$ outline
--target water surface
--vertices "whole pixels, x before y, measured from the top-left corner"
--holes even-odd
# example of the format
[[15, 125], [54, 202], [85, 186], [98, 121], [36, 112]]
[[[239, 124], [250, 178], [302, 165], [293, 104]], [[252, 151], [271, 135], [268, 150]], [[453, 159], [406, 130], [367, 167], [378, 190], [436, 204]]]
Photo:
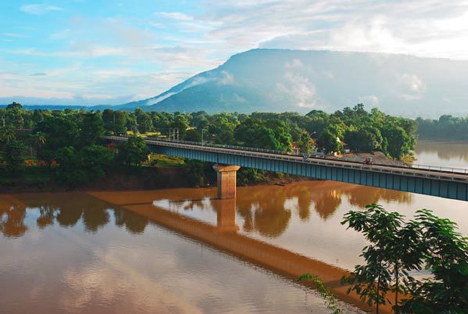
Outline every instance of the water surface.
[[[328, 181], [304, 181], [282, 186], [239, 187], [236, 201], [220, 201], [215, 199], [216, 189], [183, 189], [143, 191], [0, 195], [0, 312], [9, 313], [293, 313], [327, 313], [322, 301], [310, 288], [296, 284], [292, 279], [304, 271], [318, 272], [326, 282], [334, 282], [344, 273], [362, 261], [359, 255], [366, 243], [361, 235], [340, 224], [344, 214], [350, 210], [361, 210], [369, 203], [379, 203], [387, 209], [412, 217], [417, 209], [430, 208], [439, 216], [448, 218], [458, 223], [463, 234], [468, 236], [468, 203], [422, 195]], [[468, 168], [467, 148], [465, 144], [430, 142], [419, 142], [416, 152], [417, 163], [447, 165]]]

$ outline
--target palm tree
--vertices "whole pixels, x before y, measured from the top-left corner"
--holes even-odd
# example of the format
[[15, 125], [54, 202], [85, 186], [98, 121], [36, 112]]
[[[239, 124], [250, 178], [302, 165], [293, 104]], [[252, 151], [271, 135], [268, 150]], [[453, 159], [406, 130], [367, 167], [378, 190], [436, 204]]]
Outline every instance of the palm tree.
[[5, 127], [1, 127], [0, 130], [0, 142], [9, 143], [12, 141], [14, 141], [16, 138], [15, 130], [11, 127], [7, 126]]
[[[37, 152], [46, 141], [46, 138], [44, 133], [40, 132], [36, 132], [36, 133], [30, 135], [30, 141], [33, 147], [35, 148], [36, 152]], [[32, 148], [31, 150], [31, 156], [32, 154]]]

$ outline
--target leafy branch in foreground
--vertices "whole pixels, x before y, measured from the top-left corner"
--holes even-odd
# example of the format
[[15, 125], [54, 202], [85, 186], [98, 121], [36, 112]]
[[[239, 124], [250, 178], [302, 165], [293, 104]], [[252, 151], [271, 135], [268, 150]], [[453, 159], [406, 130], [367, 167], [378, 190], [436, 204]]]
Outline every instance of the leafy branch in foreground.
[[[363, 234], [370, 244], [365, 247], [361, 255], [367, 264], [356, 266], [349, 276], [345, 276], [342, 281], [351, 285], [347, 292], [355, 291], [368, 305], [375, 305], [378, 314], [381, 306], [390, 303], [396, 313], [468, 313], [468, 240], [456, 231], [458, 225], [450, 220], [437, 217], [428, 210], [420, 210], [416, 212], [415, 219], [408, 222], [404, 221], [404, 216], [394, 212], [389, 213], [379, 205], [374, 204], [366, 206], [366, 211], [351, 211], [346, 214], [342, 223]], [[429, 278], [415, 279], [410, 274], [415, 271], [420, 271], [423, 267], [432, 274]], [[390, 300], [388, 296], [390, 292], [394, 292], [394, 299]], [[404, 294], [405, 299], [400, 299], [400, 294]]]
[[328, 309], [332, 310], [332, 314], [336, 314], [345, 313], [345, 311], [340, 307], [339, 302], [336, 298], [332, 291], [328, 288], [318, 276], [307, 273], [300, 275], [297, 281], [299, 282], [304, 281], [308, 281], [312, 282], [316, 289], [319, 293], [322, 298], [324, 298]]

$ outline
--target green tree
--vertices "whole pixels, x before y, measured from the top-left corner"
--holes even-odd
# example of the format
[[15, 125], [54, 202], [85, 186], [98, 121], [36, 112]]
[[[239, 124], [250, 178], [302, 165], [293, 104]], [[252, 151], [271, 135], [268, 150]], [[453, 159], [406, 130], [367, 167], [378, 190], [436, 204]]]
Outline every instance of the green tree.
[[90, 145], [94, 145], [100, 142], [101, 138], [104, 134], [105, 128], [104, 130], [104, 125], [101, 114], [97, 113], [86, 113], [81, 123], [79, 138], [79, 143], [82, 147]]
[[416, 219], [420, 224], [423, 235], [422, 240], [424, 251], [424, 263], [426, 270], [429, 270], [432, 276], [421, 280], [409, 279], [409, 292], [412, 297], [403, 301], [403, 310], [408, 313], [412, 312], [417, 313], [467, 313], [468, 309], [468, 238], [462, 236], [457, 230], [457, 224], [449, 220], [437, 217], [431, 212], [427, 210], [422, 210], [417, 212]]
[[7, 170], [12, 173], [17, 173], [24, 169], [25, 163], [25, 153], [26, 149], [24, 144], [20, 141], [16, 140], [10, 140], [5, 146], [4, 156], [4, 160], [6, 163]]
[[10, 126], [0, 127], [0, 142], [7, 143], [7, 144], [10, 142], [15, 140], [16, 138], [16, 134], [14, 128]]
[[292, 146], [292, 140], [286, 126], [281, 122], [272, 122], [268, 121], [264, 123], [263, 121], [258, 119], [248, 118], [240, 123], [236, 128], [234, 135], [239, 144], [249, 147], [253, 147], [276, 150], [290, 151]]
[[297, 147], [298, 147], [301, 153], [311, 154], [313, 147], [312, 143], [313, 143], [311, 138], [308, 132], [302, 132], [297, 143]]
[[148, 151], [146, 143], [142, 137], [133, 136], [128, 138], [128, 141], [120, 145], [118, 149], [118, 157], [119, 162], [128, 166], [140, 166], [142, 162], [146, 160], [147, 158]]
[[328, 152], [341, 152], [343, 148], [342, 144], [341, 144], [336, 135], [337, 134], [333, 134], [330, 130], [325, 130], [319, 137], [317, 140], [317, 146], [323, 149], [324, 149]]
[[107, 172], [111, 169], [112, 165], [114, 164], [115, 156], [114, 152], [102, 146], [96, 145], [92, 145], [84, 147], [80, 151], [78, 157], [79, 167], [86, 171], [90, 180], [97, 180], [105, 176]]
[[173, 128], [177, 128], [179, 132], [179, 138], [180, 140], [184, 140], [187, 132], [187, 130], [189, 127], [189, 121], [187, 117], [185, 115], [181, 114], [176, 114], [174, 119], [170, 126]]
[[152, 120], [150, 114], [143, 112], [138, 112], [138, 114], [136, 116], [138, 127], [139, 132], [144, 133], [145, 133], [149, 132], [153, 130], [153, 125]]
[[106, 131], [112, 134], [125, 134], [127, 130], [127, 112], [123, 111], [114, 111], [109, 109], [105, 109], [102, 114], [102, 118], [104, 126]]
[[[366, 264], [356, 266], [353, 272], [348, 276], [343, 278], [344, 282], [351, 284], [348, 292], [355, 291], [370, 305], [375, 304], [378, 313], [380, 306], [390, 302], [396, 312], [413, 313], [464, 313], [468, 307], [468, 239], [463, 237], [456, 230], [456, 224], [447, 219], [442, 219], [435, 216], [429, 210], [418, 210], [414, 220], [406, 222], [403, 216], [395, 212], [388, 213], [380, 206], [373, 204], [366, 206], [367, 210], [357, 212], [351, 211], [346, 215], [342, 223], [355, 230], [363, 233], [370, 244], [365, 247], [362, 254]], [[416, 271], [420, 271], [423, 266], [433, 275], [422, 279], [416, 279], [410, 275]], [[390, 301], [387, 295], [390, 291], [394, 291], [395, 299]], [[400, 299], [401, 292], [406, 292], [404, 299]]]
[[387, 151], [390, 156], [396, 159], [400, 159], [404, 156], [409, 154], [414, 147], [414, 141], [410, 135], [408, 135], [402, 127], [392, 125], [384, 128], [382, 133], [386, 140], [387, 146]]
[[367, 127], [356, 130], [347, 130], [345, 134], [344, 140], [350, 147], [353, 151], [360, 152], [372, 152], [378, 150], [382, 148], [382, 143], [383, 139], [379, 130], [371, 127]]
[[34, 133], [40, 132], [44, 134], [47, 139], [38, 152], [38, 157], [45, 161], [50, 163], [55, 159], [58, 149], [69, 146], [73, 147], [77, 146], [80, 132], [76, 120], [70, 119], [62, 114], [57, 116], [48, 117], [43, 121], [34, 129]]

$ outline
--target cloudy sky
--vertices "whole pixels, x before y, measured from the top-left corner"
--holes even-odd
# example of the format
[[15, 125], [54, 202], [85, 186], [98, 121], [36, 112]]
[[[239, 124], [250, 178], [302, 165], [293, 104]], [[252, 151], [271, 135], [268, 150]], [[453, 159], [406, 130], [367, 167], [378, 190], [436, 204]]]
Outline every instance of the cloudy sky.
[[203, 0], [199, 1], [155, 0], [79, 0], [34, 2], [19, 0], [1, 0], [0, 5], [0, 102], [16, 99], [44, 103], [79, 104], [118, 104], [154, 96], [197, 73], [220, 65], [233, 54], [254, 48], [319, 49], [413, 54], [425, 57], [437, 57], [468, 60], [468, 0], [414, 0], [410, 1], [380, 0], [290, 0]]

